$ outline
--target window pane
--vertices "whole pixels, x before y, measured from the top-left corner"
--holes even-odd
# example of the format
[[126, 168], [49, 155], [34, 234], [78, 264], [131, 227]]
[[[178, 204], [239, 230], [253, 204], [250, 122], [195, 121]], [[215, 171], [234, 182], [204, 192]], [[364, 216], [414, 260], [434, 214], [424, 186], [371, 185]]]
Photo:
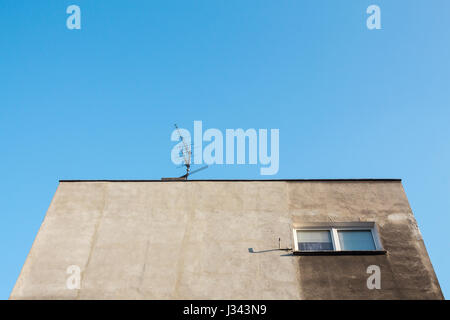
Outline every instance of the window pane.
[[319, 230], [307, 231], [297, 230], [298, 249], [301, 251], [318, 251], [333, 250], [333, 247], [331, 238], [330, 231], [326, 230]]
[[374, 250], [376, 249], [372, 235], [372, 232], [369, 230], [343, 230], [338, 232], [341, 250]]

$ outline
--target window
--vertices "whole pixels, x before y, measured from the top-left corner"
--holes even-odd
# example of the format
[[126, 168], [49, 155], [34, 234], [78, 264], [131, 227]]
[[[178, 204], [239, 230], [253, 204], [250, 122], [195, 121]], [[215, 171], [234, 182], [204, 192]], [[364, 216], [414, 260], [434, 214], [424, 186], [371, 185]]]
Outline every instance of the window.
[[331, 238], [331, 234], [329, 230], [297, 230], [298, 248], [301, 251], [316, 251], [333, 250], [333, 244]]
[[341, 250], [347, 251], [354, 250], [376, 250], [374, 241], [371, 230], [339, 230], [338, 233]]
[[295, 228], [294, 231], [295, 251], [303, 252], [330, 251], [373, 251], [382, 250], [381, 244], [378, 237], [374, 223], [342, 223], [335, 226], [314, 226]]

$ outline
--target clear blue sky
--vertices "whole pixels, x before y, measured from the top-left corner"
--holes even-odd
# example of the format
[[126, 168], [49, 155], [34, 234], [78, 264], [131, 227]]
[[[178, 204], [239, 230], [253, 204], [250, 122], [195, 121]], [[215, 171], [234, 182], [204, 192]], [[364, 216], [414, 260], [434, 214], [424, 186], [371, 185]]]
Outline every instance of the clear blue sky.
[[[170, 161], [170, 151], [174, 144], [169, 138], [175, 123], [192, 130], [194, 120], [202, 120], [204, 128], [280, 128], [280, 169], [276, 176], [260, 177], [258, 166], [213, 166], [197, 174], [196, 179], [280, 178], [401, 178], [444, 293], [450, 297], [450, 249], [449, 244], [450, 208], [450, 30], [448, 22], [450, 2], [446, 0], [347, 1], [253, 0], [108, 1], [104, 0], [41, 1], [0, 0], [0, 215], [0, 298], [8, 299], [60, 179], [154, 179], [182, 174]], [[371, 3], [381, 6], [382, 31], [366, 29], [366, 9]], [[66, 25], [66, 7], [72, 4], [81, 6], [82, 30], [67, 30]]]

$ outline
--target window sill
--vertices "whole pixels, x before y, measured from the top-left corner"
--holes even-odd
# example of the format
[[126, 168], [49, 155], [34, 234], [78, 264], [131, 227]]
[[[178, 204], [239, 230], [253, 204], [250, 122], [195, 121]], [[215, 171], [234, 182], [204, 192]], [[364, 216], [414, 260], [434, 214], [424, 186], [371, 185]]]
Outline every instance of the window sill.
[[293, 255], [306, 256], [330, 256], [349, 255], [384, 255], [388, 252], [385, 250], [369, 250], [367, 251], [295, 251], [294, 250]]

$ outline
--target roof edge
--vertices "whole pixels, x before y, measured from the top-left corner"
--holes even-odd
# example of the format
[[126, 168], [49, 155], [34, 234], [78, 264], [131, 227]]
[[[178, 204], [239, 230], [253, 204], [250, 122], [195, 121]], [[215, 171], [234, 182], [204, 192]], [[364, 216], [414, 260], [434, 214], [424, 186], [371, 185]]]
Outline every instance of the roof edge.
[[278, 182], [401, 182], [403, 179], [375, 179], [366, 178], [362, 179], [210, 179], [188, 180], [129, 180], [125, 179], [121, 180], [81, 180], [59, 180], [60, 184], [62, 182], [163, 182], [167, 183], [174, 182], [209, 182], [263, 182], [267, 181]]

